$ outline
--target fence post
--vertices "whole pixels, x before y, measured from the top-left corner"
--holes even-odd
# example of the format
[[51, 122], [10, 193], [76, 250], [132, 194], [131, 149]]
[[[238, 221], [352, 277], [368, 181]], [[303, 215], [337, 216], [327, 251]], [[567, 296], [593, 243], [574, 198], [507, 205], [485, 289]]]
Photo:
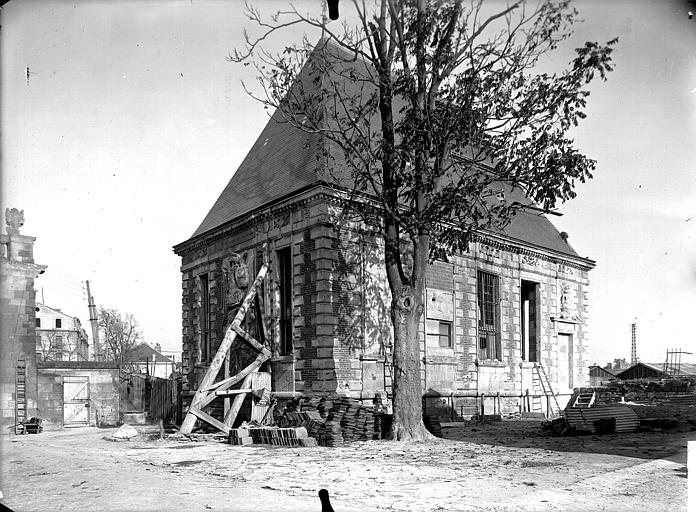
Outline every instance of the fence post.
[[480, 415], [480, 421], [482, 421], [484, 420], [485, 412], [485, 393], [481, 393]]
[[530, 400], [529, 389], [526, 389], [526, 402], [527, 412], [529, 412], [531, 411]]

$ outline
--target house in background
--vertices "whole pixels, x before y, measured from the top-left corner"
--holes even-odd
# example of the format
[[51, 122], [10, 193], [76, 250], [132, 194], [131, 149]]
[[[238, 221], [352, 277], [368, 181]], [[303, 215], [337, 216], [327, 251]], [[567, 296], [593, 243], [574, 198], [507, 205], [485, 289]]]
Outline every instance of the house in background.
[[589, 380], [588, 385], [592, 387], [602, 386], [611, 380], [615, 380], [616, 378], [612, 372], [596, 364], [589, 367]]
[[89, 345], [87, 333], [82, 327], [79, 319], [66, 314], [59, 309], [53, 308], [40, 303], [36, 303], [35, 314], [36, 340], [36, 347], [37, 359], [43, 361], [87, 361], [89, 357]]
[[[184, 390], [191, 394], [197, 389], [221, 342], [235, 307], [267, 257], [271, 268], [260, 293], [273, 358], [260, 369], [271, 373], [273, 391], [321, 395], [338, 394], [370, 400], [378, 391], [391, 392], [392, 326], [390, 316], [391, 299], [383, 263], [383, 249], [379, 237], [365, 225], [343, 219], [338, 192], [325, 181], [331, 173], [322, 151], [331, 142], [283, 123], [283, 116], [276, 111], [206, 217], [189, 239], [173, 248], [181, 256]], [[578, 255], [543, 212], [529, 204], [503, 231], [481, 231], [467, 253], [453, 256], [449, 262], [436, 261], [427, 269], [425, 307], [421, 326], [422, 390], [443, 396], [459, 392], [518, 395], [535, 389], [534, 372], [542, 365], [554, 390], [563, 393], [587, 383], [588, 274], [596, 262]], [[233, 345], [225, 374], [234, 375], [254, 358], [241, 343]], [[489, 201], [516, 201], [530, 203], [519, 190], [500, 187], [488, 191]], [[519, 410], [515, 399], [502, 402], [502, 412]], [[458, 411], [471, 403], [451, 404]]]
[[146, 343], [141, 343], [131, 350], [126, 358], [126, 363], [137, 372], [143, 374], [165, 379], [170, 378], [175, 369], [175, 364], [173, 359], [162, 354], [161, 347], [159, 343], [153, 348]]
[[612, 362], [607, 363], [603, 368], [614, 375], [621, 371], [625, 370], [631, 367], [631, 363], [624, 358], [619, 359], [617, 358]]
[[679, 368], [661, 363], [648, 363], [640, 362], [616, 374], [616, 378], [621, 380], [644, 379], [667, 379], [673, 377], [696, 377], [696, 364], [680, 363]]

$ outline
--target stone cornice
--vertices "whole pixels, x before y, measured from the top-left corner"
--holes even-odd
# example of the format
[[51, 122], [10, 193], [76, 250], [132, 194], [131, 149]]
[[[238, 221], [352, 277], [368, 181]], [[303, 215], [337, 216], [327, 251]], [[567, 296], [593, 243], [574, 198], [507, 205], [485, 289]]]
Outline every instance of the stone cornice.
[[47, 265], [41, 265], [33, 263], [28, 263], [14, 260], [10, 260], [4, 257], [0, 257], [0, 266], [9, 268], [13, 270], [21, 272], [29, 275], [34, 274], [34, 278], [35, 277], [43, 273], [47, 267]]
[[[262, 222], [269, 221], [280, 215], [293, 212], [311, 203], [324, 202], [335, 205], [341, 205], [343, 200], [336, 195], [340, 192], [320, 183], [310, 188], [300, 191], [297, 195], [286, 198], [279, 202], [268, 206], [224, 224], [204, 234], [174, 246], [174, 252], [178, 255], [204, 247], [226, 237], [240, 232]], [[590, 259], [566, 254], [533, 245], [525, 242], [489, 232], [482, 231], [473, 236], [472, 242], [478, 242], [502, 250], [516, 254], [529, 256], [582, 270], [589, 270], [595, 267], [596, 262]]]

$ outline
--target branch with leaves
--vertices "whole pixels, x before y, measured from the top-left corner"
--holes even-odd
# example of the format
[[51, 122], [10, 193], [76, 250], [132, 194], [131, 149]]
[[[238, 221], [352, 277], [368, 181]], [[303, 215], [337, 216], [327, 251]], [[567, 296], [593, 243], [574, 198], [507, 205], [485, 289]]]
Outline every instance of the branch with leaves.
[[[537, 205], [546, 211], [575, 196], [574, 186], [591, 178], [596, 162], [578, 151], [569, 133], [585, 116], [590, 84], [597, 78], [604, 80], [613, 68], [612, 54], [616, 39], [603, 44], [589, 42], [576, 50], [576, 56], [566, 67], [552, 73], [537, 72], [540, 57], [549, 54], [570, 37], [579, 14], [569, 0], [512, 1], [496, 8], [480, 0], [379, 0], [372, 10], [359, 0], [352, 1], [358, 21], [355, 26], [329, 24], [319, 17], [302, 14], [292, 6], [265, 19], [258, 9], [247, 6], [247, 16], [260, 33], [252, 37], [245, 31], [246, 47], [231, 54], [229, 60], [255, 66], [261, 93], [249, 93], [274, 112], [274, 118], [310, 135], [328, 184], [343, 194], [346, 211], [352, 212], [383, 237], [385, 266], [391, 292], [395, 335], [396, 388], [401, 370], [411, 384], [418, 369], [418, 344], [414, 318], [420, 318], [426, 267], [430, 260], [466, 251], [470, 242], [483, 230], [502, 229], [521, 208]], [[306, 38], [275, 55], [261, 48], [273, 33], [297, 25], [321, 31], [322, 39], [316, 46]], [[504, 187], [525, 199], [501, 201], [490, 190]], [[396, 420], [395, 437], [409, 437], [408, 428]], [[417, 400], [416, 387], [409, 384], [410, 401]]]

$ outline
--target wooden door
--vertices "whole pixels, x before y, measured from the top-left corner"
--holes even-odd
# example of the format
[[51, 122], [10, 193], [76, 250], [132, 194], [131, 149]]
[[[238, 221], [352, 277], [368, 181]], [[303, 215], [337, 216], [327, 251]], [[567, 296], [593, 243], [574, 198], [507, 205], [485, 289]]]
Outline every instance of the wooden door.
[[89, 425], [89, 378], [86, 376], [66, 376], [63, 383], [64, 413], [64, 427], [70, 427], [85, 426]]
[[558, 387], [560, 392], [563, 392], [573, 388], [573, 349], [572, 334], [558, 334]]

